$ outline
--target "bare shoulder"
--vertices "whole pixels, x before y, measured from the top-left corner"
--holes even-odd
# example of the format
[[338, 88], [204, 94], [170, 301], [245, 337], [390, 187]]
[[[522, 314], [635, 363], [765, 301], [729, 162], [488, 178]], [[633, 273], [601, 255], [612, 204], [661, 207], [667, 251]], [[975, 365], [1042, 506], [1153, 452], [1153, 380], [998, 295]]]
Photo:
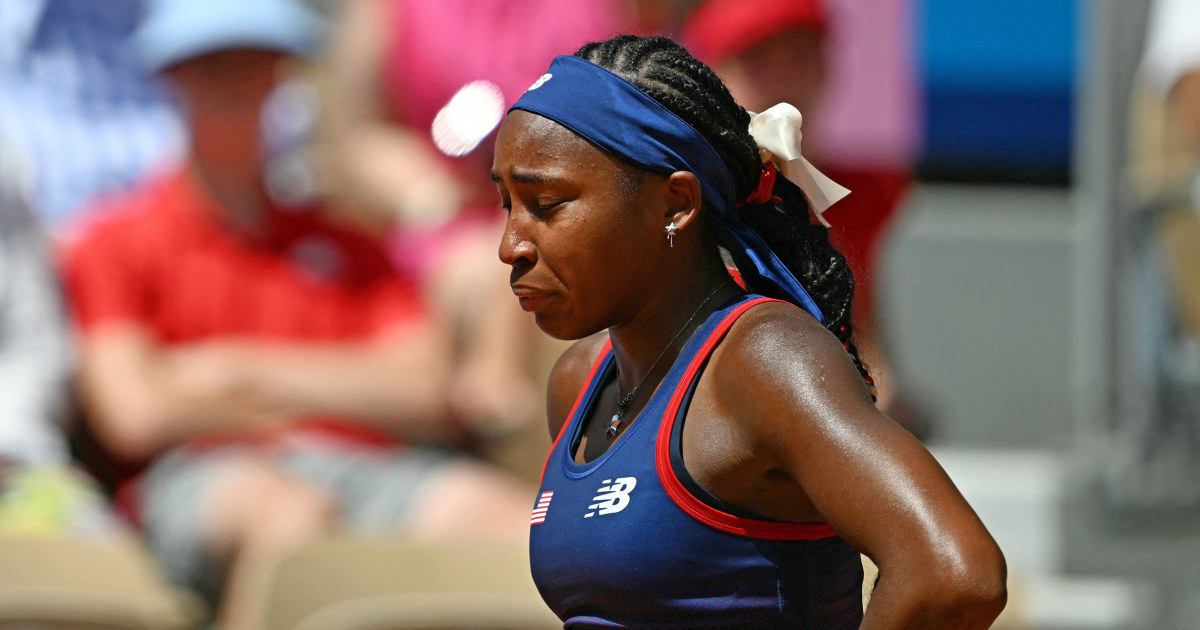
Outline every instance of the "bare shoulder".
[[[858, 369], [838, 339], [802, 310], [784, 304], [766, 303], [749, 310], [735, 323], [710, 360], [707, 415], [697, 415], [710, 436], [717, 428], [738, 439], [737, 460], [753, 462], [758, 466], [746, 477], [714, 486], [718, 497], [786, 521], [810, 505], [816, 519], [829, 523], [843, 539], [877, 563], [883, 580], [872, 606], [877, 619], [894, 611], [883, 600], [884, 582], [891, 580], [892, 589], [912, 588], [923, 593], [970, 592], [965, 601], [981, 601], [990, 622], [997, 602], [1003, 603], [1004, 554], [940, 465], [918, 440], [875, 408]], [[765, 488], [760, 492], [740, 491], [736, 482], [745, 480], [742, 487]], [[717, 479], [724, 470], [718, 467], [706, 478]], [[902, 622], [896, 627], [911, 627], [913, 622]], [[770, 511], [784, 505], [782, 513]]]
[[766, 417], [789, 423], [789, 433], [796, 428], [796, 421], [872, 416], [877, 414], [867, 386], [842, 342], [809, 314], [791, 304], [768, 302], [750, 309], [734, 324], [714, 354], [712, 365], [715, 390], [724, 403], [742, 411], [733, 417], [749, 419]]
[[849, 370], [853, 377], [852, 382], [861, 381], [853, 362], [842, 343], [820, 322], [806, 312], [792, 305], [780, 302], [766, 302], [748, 310], [731, 328], [722, 344], [722, 360], [733, 362], [738, 369], [748, 370], [757, 376], [766, 376], [784, 370], [786, 374], [794, 375], [798, 372], [813, 376]]
[[607, 331], [601, 331], [574, 343], [561, 355], [550, 372], [547, 391], [547, 418], [551, 439], [555, 438], [566, 421], [579, 393], [584, 386], [597, 358], [608, 339]]

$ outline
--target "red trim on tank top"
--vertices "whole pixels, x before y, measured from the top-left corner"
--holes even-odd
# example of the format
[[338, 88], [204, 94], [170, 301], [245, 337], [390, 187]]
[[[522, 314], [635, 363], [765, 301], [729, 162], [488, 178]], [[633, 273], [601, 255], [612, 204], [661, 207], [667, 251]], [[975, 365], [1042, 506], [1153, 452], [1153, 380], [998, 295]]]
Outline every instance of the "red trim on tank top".
[[539, 487], [544, 481], [545, 472], [556, 450], [559, 443], [567, 429], [571, 425], [579, 408], [596, 376], [612, 348], [611, 338], [605, 342], [588, 376], [580, 390], [570, 412], [558, 431], [545, 461], [539, 482]]
[[679, 508], [697, 521], [720, 531], [748, 537], [777, 540], [814, 540], [837, 536], [836, 531], [828, 524], [804, 524], [763, 521], [739, 517], [717, 509], [701, 501], [689, 492], [675, 474], [670, 459], [670, 442], [674, 424], [688, 388], [713, 350], [740, 316], [753, 306], [767, 302], [782, 302], [772, 298], [758, 298], [744, 303], [734, 308], [716, 327], [688, 365], [665, 409], [656, 442], [656, 465], [660, 482], [668, 495]]

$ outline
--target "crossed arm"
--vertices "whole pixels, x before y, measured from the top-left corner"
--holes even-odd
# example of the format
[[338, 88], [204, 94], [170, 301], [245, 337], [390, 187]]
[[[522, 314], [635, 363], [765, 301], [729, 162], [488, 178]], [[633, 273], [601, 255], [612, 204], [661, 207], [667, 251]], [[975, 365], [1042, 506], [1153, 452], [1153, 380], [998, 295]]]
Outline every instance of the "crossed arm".
[[179, 346], [163, 346], [143, 324], [116, 321], [88, 331], [81, 348], [79, 386], [100, 440], [117, 455], [136, 461], [148, 458], [164, 449], [200, 434], [266, 432], [300, 416], [333, 416], [362, 422], [408, 438], [434, 438], [446, 435], [444, 396], [449, 368], [440, 333], [433, 324], [418, 324], [391, 331], [366, 342], [337, 344], [288, 344], [241, 339], [230, 339]]

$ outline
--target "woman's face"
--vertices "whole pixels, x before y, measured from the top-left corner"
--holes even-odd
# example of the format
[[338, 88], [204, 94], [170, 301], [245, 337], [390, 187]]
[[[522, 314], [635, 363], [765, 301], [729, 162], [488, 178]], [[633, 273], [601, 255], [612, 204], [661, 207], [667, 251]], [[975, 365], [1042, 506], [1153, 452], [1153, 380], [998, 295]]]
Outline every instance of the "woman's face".
[[625, 322], [630, 307], [645, 299], [656, 262], [667, 248], [664, 229], [666, 212], [665, 199], [650, 182], [666, 179], [631, 167], [551, 120], [518, 109], [510, 114], [498, 134], [492, 174], [508, 217], [499, 250], [501, 260], [511, 266], [510, 285], [525, 311], [533, 312], [539, 327], [551, 336], [562, 339], [576, 339]]

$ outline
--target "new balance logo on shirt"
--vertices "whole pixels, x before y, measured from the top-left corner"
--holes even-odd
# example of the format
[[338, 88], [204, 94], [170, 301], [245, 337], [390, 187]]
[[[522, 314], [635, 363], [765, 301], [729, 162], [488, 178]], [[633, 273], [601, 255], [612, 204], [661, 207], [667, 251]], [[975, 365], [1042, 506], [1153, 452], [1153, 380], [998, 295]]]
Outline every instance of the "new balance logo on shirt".
[[604, 515], [620, 512], [629, 504], [631, 491], [636, 487], [637, 481], [635, 477], [623, 477], [615, 480], [607, 479], [603, 481], [604, 485], [597, 490], [598, 494], [593, 499], [594, 503], [588, 506], [589, 511], [583, 517], [588, 518], [597, 514]]
[[[638, 484], [635, 477], [621, 477], [614, 480], [610, 479], [605, 479], [602, 486], [597, 490], [598, 494], [592, 499], [593, 503], [588, 506], [588, 512], [584, 514], [584, 518], [589, 518], [593, 516], [617, 513], [625, 509], [630, 502], [630, 494]], [[555, 491], [549, 490], [541, 493], [531, 515], [530, 526], [541, 524], [546, 521], [551, 503]]]

